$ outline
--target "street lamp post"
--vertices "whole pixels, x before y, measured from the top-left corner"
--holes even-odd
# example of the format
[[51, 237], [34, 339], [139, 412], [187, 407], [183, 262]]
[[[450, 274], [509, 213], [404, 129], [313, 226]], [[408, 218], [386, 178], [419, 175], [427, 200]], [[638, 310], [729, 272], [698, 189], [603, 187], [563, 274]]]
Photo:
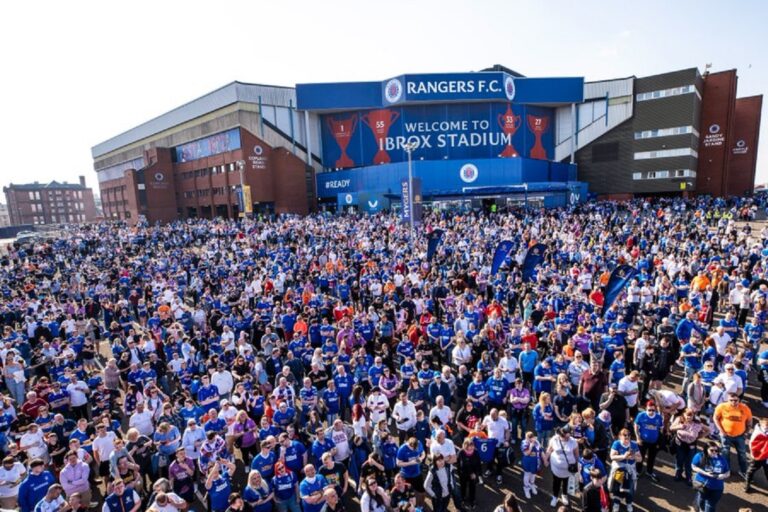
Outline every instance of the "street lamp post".
[[240, 185], [241, 199], [243, 211], [243, 219], [247, 218], [247, 209], [245, 204], [246, 198], [245, 199], [244, 182], [244, 178], [245, 160], [237, 160], [236, 163], [239, 173]]
[[408, 157], [408, 197], [409, 219], [410, 237], [413, 241], [414, 231], [414, 221], [413, 198], [413, 186], [412, 163], [412, 152], [416, 149], [417, 145], [415, 142], [404, 144], [404, 149], [407, 153]]

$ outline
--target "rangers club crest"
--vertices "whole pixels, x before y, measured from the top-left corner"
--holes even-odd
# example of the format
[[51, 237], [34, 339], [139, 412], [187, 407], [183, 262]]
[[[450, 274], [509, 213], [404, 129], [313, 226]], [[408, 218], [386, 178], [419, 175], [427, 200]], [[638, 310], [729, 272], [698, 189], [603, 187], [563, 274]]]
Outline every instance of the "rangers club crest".
[[506, 96], [509, 101], [512, 101], [515, 95], [515, 86], [513, 77], [507, 76], [504, 82], [504, 89]]
[[403, 87], [401, 81], [397, 78], [393, 78], [386, 83], [385, 88], [384, 94], [386, 99], [388, 103], [394, 103], [398, 102], [401, 98], [403, 93]]
[[470, 183], [474, 182], [477, 178], [479, 173], [477, 167], [473, 164], [469, 163], [464, 165], [460, 169], [460, 177], [462, 181], [466, 183]]

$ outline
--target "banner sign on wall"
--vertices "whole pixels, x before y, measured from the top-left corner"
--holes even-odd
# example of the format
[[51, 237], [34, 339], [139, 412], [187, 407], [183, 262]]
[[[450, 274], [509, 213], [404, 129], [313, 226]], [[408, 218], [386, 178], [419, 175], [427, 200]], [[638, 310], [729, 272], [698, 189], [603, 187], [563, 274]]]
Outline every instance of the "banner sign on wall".
[[352, 111], [322, 116], [323, 159], [327, 166], [337, 169], [382, 164], [408, 160], [404, 147], [408, 144], [415, 144], [413, 158], [428, 160], [524, 157], [543, 160], [554, 158], [553, 111], [549, 108], [507, 103], [476, 103], [406, 106], [363, 111]]

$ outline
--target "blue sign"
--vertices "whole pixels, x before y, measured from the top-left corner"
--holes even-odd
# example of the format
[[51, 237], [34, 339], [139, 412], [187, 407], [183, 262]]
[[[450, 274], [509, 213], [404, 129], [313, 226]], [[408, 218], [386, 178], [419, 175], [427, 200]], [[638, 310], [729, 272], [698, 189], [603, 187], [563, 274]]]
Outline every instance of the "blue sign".
[[382, 81], [369, 82], [315, 84], [296, 84], [297, 109], [315, 111], [336, 111], [356, 109], [375, 109], [394, 105], [432, 102], [513, 101], [518, 104], [556, 104], [579, 103], [583, 101], [584, 77], [537, 78], [515, 77], [503, 72], [402, 75]]
[[410, 183], [408, 179], [402, 179], [401, 182], [401, 189], [402, 205], [401, 220], [404, 222], [410, 222], [412, 215], [411, 207], [412, 203], [411, 196]]
[[482, 102], [480, 103], [436, 104], [416, 106], [399, 106], [381, 109], [321, 115], [324, 166], [337, 169], [383, 164], [407, 160], [406, 145], [414, 145], [413, 160], [473, 159], [525, 157], [544, 160], [554, 159], [554, 111], [550, 108], [502, 103]]
[[185, 162], [207, 157], [226, 152], [240, 149], [241, 145], [239, 129], [236, 128], [185, 144], [173, 148], [173, 156], [175, 162]]
[[382, 96], [384, 106], [403, 102], [435, 102], [493, 100], [514, 101], [516, 91], [515, 80], [512, 76], [505, 73], [492, 72], [494, 73], [468, 73], [417, 75], [406, 75], [390, 79], [382, 83]]

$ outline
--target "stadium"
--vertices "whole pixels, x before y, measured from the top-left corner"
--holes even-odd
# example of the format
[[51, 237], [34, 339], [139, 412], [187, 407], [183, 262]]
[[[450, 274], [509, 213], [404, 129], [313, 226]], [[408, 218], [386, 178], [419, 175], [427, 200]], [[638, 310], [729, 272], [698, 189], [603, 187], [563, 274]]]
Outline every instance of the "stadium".
[[415, 203], [432, 208], [483, 208], [489, 211], [521, 204], [550, 207], [583, 202], [590, 197], [621, 199], [636, 197], [701, 195], [724, 196], [749, 194], [753, 192], [762, 96], [737, 98], [737, 70], [712, 73], [692, 68], [646, 77], [630, 77], [590, 82], [581, 77], [528, 77], [499, 65], [476, 72], [433, 74], [406, 74], [371, 82], [299, 84], [292, 88], [234, 82], [91, 148], [106, 217], [134, 222], [142, 217], [152, 222], [191, 218], [235, 217], [253, 213], [307, 213], [314, 210], [374, 212], [400, 208], [412, 173]]

